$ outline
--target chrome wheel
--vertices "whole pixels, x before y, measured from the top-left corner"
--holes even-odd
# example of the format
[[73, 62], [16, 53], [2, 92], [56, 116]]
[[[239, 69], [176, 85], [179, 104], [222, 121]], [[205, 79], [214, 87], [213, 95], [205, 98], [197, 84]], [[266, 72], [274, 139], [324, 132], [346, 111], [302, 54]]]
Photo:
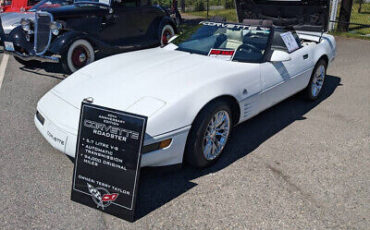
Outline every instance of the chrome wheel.
[[204, 137], [203, 144], [203, 153], [204, 157], [208, 160], [213, 160], [219, 156], [226, 144], [229, 136], [230, 130], [230, 116], [228, 112], [221, 110], [214, 114], [207, 126]]
[[311, 88], [311, 92], [313, 97], [316, 97], [320, 92], [324, 83], [326, 72], [325, 66], [324, 65], [320, 65], [316, 70], [316, 71], [313, 77]]

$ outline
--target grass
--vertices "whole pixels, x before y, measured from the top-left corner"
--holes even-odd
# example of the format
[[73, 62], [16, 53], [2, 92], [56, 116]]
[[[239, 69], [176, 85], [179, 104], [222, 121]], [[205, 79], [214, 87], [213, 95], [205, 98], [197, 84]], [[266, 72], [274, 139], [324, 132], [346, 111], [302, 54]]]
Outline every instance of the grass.
[[[225, 17], [227, 21], [231, 22], [235, 22], [239, 21], [237, 19], [236, 10], [234, 9], [227, 9], [223, 10], [210, 10], [209, 13], [209, 17], [216, 16], [220, 16]], [[204, 18], [206, 18], [206, 11], [198, 11], [196, 12], [186, 12], [186, 14], [192, 15], [194, 16], [198, 16]]]
[[[353, 4], [350, 23], [356, 23], [370, 25], [370, 3], [364, 3], [362, 6], [362, 8], [361, 13], [358, 13], [359, 4], [357, 3]], [[356, 29], [354, 28], [358, 27], [354, 25], [350, 25], [350, 31], [353, 30], [357, 33], [364, 35], [366, 34], [370, 34], [370, 28]]]

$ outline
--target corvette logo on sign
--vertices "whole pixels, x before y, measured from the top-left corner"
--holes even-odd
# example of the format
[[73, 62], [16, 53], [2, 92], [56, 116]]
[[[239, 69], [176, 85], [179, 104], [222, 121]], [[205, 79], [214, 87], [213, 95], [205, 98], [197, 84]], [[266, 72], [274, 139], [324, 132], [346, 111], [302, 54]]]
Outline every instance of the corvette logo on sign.
[[[107, 189], [99, 187], [100, 188], [96, 188], [91, 185], [88, 183], [87, 182], [88, 189], [93, 201], [97, 204], [97, 208], [101, 207], [104, 211], [104, 208], [109, 206], [111, 203], [117, 199], [118, 195], [119, 194], [115, 193], [110, 194]], [[102, 192], [106, 194], [102, 195]]]
[[231, 61], [235, 53], [235, 50], [218, 49], [211, 49], [208, 55], [210, 57], [221, 59], [229, 61]]

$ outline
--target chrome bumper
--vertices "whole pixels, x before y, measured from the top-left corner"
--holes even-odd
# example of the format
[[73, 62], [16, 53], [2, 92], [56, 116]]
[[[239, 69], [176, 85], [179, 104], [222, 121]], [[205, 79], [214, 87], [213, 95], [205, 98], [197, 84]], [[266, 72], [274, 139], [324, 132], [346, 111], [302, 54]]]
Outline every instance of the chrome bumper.
[[59, 63], [60, 62], [60, 58], [52, 56], [47, 56], [39, 55], [33, 56], [25, 55], [15, 51], [15, 52], [6, 51], [4, 50], [5, 53], [12, 55], [21, 59], [25, 61], [30, 61], [35, 60], [43, 62], [55, 63]]

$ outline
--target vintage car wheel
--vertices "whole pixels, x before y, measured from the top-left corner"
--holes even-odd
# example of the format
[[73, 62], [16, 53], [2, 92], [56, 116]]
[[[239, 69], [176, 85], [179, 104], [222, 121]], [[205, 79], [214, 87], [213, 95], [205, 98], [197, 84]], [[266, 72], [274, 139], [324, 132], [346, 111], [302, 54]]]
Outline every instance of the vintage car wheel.
[[218, 100], [210, 103], [199, 113], [193, 124], [187, 141], [185, 153], [185, 160], [191, 165], [198, 168], [203, 168], [211, 165], [217, 161], [221, 155], [226, 145], [233, 127], [232, 112], [229, 105], [224, 100]]
[[95, 60], [95, 56], [94, 49], [90, 43], [87, 40], [81, 39], [74, 41], [69, 47], [67, 51], [62, 55], [62, 65], [64, 70], [68, 73], [72, 73], [85, 66], [91, 63]]
[[167, 45], [168, 44], [168, 40], [173, 36], [175, 35], [175, 33], [173, 28], [170, 24], [166, 24], [162, 27], [161, 32], [160, 40], [161, 46]]
[[320, 59], [318, 63], [316, 65], [314, 69], [309, 83], [305, 91], [306, 91], [306, 95], [307, 99], [311, 100], [315, 100], [318, 98], [321, 91], [324, 85], [324, 83], [326, 75], [327, 63], [324, 59]]

